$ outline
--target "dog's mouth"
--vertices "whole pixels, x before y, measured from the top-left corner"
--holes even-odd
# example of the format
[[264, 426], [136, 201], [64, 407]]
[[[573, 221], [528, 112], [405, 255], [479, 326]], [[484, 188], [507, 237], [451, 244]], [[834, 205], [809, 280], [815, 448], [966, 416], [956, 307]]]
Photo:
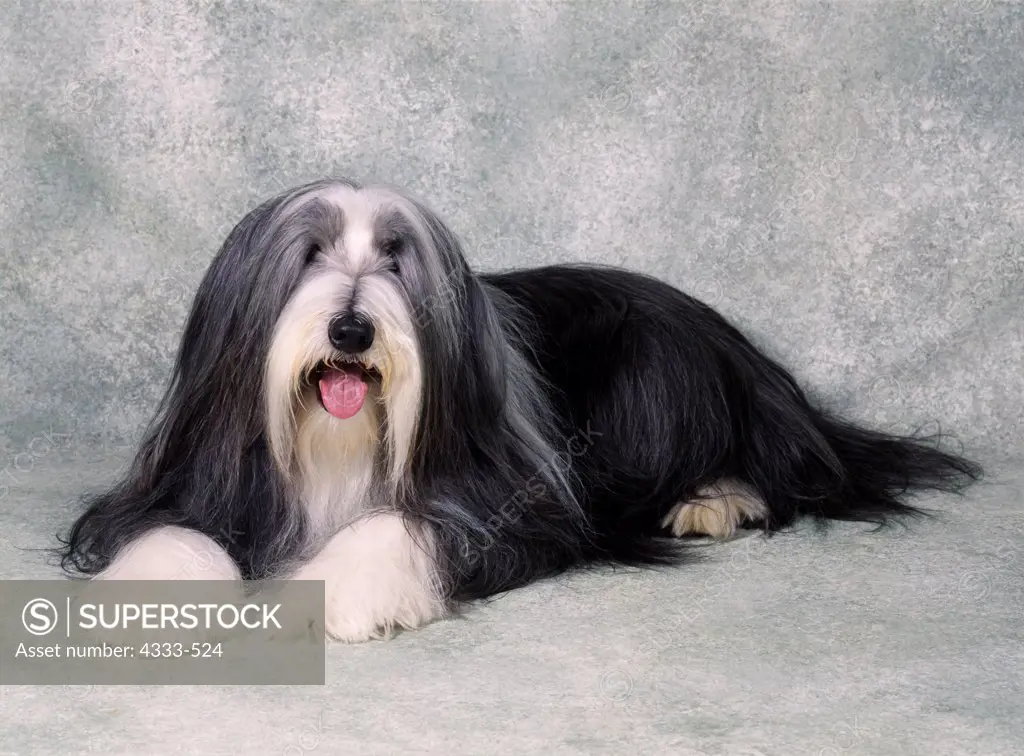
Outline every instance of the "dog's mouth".
[[321, 361], [310, 373], [310, 382], [316, 389], [318, 399], [324, 410], [334, 417], [341, 419], [349, 419], [358, 413], [364, 404], [370, 385], [380, 385], [381, 374], [375, 367], [357, 362], [341, 361]]

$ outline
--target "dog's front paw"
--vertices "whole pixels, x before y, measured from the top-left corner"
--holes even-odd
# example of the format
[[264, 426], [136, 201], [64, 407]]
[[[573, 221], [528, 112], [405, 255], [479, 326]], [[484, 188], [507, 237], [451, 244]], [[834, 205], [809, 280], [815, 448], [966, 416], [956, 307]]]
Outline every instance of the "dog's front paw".
[[442, 604], [431, 595], [424, 593], [416, 582], [408, 580], [409, 575], [401, 570], [390, 574], [378, 574], [375, 579], [365, 573], [325, 581], [325, 629], [327, 637], [337, 642], [354, 643], [391, 638], [398, 629], [415, 629], [443, 615]]
[[374, 608], [368, 600], [369, 596], [365, 594], [354, 585], [332, 580], [325, 583], [325, 633], [328, 638], [335, 641], [347, 643], [357, 643], [377, 639], [390, 637], [391, 629], [380, 608]]
[[326, 607], [325, 622], [326, 637], [332, 641], [344, 643], [359, 643], [379, 639], [389, 639], [393, 633], [393, 624], [390, 628], [386, 623], [380, 623], [375, 618], [349, 610], [341, 602], [333, 603], [329, 602]]
[[336, 534], [319, 554], [294, 576], [298, 579], [324, 580], [325, 589], [325, 629], [327, 637], [337, 641], [352, 643], [391, 637], [398, 628], [413, 629], [444, 616], [446, 605], [438, 591], [433, 562], [422, 543], [415, 540], [399, 515], [377, 514], [353, 524]]

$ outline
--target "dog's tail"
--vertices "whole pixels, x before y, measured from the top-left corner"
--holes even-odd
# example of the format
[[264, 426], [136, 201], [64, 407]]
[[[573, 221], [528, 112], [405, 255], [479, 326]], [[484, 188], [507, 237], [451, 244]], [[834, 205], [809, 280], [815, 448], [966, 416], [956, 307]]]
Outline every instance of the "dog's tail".
[[770, 510], [769, 528], [785, 526], [797, 515], [810, 515], [825, 519], [866, 521], [882, 524], [892, 517], [923, 515], [923, 511], [905, 502], [906, 494], [924, 490], [958, 493], [983, 475], [982, 467], [964, 457], [941, 448], [942, 436], [901, 436], [864, 428], [815, 409], [786, 371], [771, 363], [758, 385], [748, 418], [751, 444], [746, 445], [745, 476], [761, 492]]
[[831, 495], [821, 499], [810, 513], [830, 519], [849, 519], [883, 523], [891, 515], [918, 515], [922, 511], [901, 501], [906, 494], [921, 490], [930, 490], [957, 493], [982, 476], [982, 468], [966, 458], [939, 448], [941, 437], [911, 437], [890, 435], [819, 415], [816, 424], [836, 457], [836, 484]]

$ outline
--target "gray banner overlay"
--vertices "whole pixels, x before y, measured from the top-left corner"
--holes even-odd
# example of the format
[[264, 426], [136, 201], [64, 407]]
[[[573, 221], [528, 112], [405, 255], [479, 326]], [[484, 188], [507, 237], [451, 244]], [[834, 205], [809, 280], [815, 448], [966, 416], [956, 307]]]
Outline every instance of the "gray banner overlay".
[[244, 583], [225, 581], [121, 581], [20, 580], [0, 582], [0, 685], [62, 684], [215, 684], [219, 685], [308, 684], [322, 685], [325, 681], [324, 588], [323, 581], [263, 581]]

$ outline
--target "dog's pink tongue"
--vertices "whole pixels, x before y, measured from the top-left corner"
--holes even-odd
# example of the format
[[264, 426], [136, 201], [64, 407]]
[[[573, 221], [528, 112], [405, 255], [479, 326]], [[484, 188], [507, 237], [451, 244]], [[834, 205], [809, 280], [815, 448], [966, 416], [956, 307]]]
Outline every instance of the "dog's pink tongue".
[[347, 419], [352, 417], [362, 408], [368, 388], [360, 373], [355, 370], [351, 371], [331, 368], [327, 368], [320, 378], [319, 385], [322, 402], [325, 409], [331, 415], [340, 419]]

